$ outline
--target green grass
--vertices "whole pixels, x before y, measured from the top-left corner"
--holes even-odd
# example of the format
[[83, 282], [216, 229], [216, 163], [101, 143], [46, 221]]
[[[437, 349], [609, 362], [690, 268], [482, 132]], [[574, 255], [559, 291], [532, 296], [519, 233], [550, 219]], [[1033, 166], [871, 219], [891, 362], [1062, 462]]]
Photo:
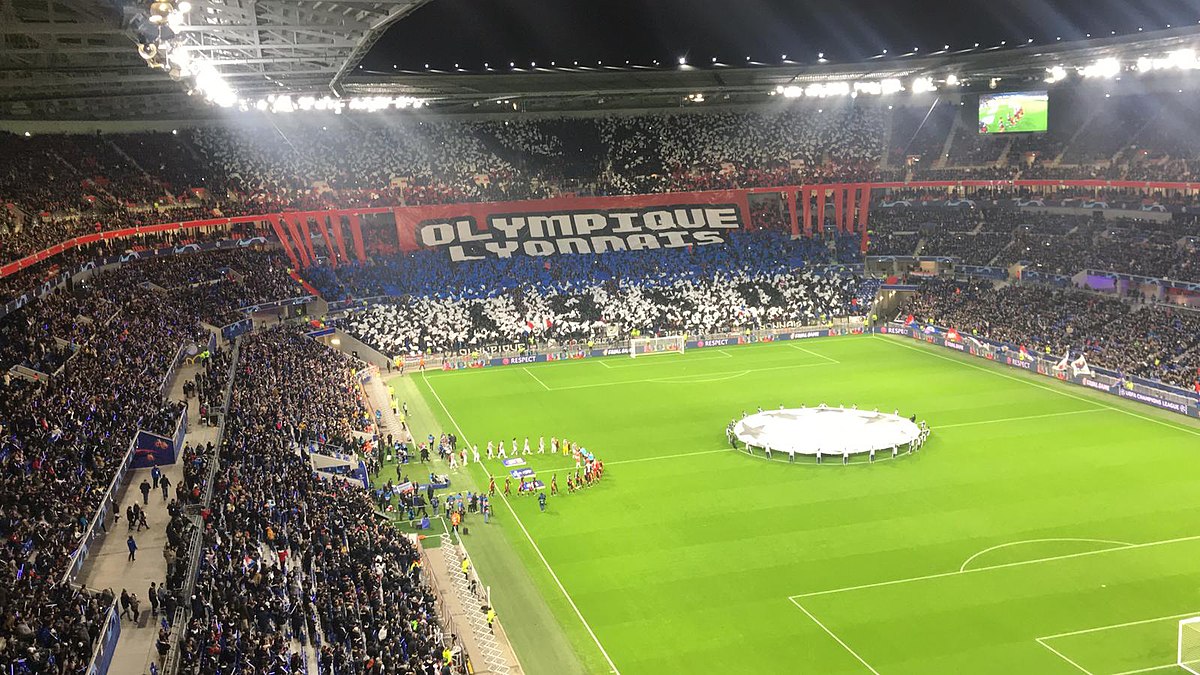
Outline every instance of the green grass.
[[[1200, 491], [1200, 431], [1185, 420], [1051, 380], [898, 338], [852, 337], [714, 349], [640, 359], [617, 358], [421, 375], [395, 380], [402, 396], [424, 396], [412, 419], [417, 434], [436, 424], [483, 448], [488, 439], [563, 436], [584, 444], [607, 462], [605, 482], [582, 493], [551, 498], [545, 514], [531, 497], [498, 502], [491, 526], [474, 523], [466, 542], [528, 673], [608, 672], [611, 661], [621, 673], [1080, 673], [1107, 675], [1173, 662], [1176, 614], [1200, 613], [1200, 582], [1193, 562], [1200, 553], [1200, 521], [1191, 497]], [[922, 453], [875, 465], [773, 461], [725, 450], [724, 425], [741, 411], [822, 402], [919, 414], [934, 430]], [[483, 468], [475, 465], [454, 480], [486, 485]], [[531, 463], [542, 475], [563, 463], [534, 455]], [[498, 460], [486, 468], [503, 477]]]
[[[999, 132], [999, 123], [1016, 112], [1017, 108], [1006, 103], [997, 104], [996, 113], [992, 121], [989, 125], [989, 134], [1000, 133], [1043, 132], [1048, 129], [1048, 102], [1044, 100], [1031, 98], [1023, 100], [1024, 113], [1021, 119], [1014, 125], [1007, 127], [1004, 132]], [[982, 110], [980, 114], [981, 119], [986, 116]]]

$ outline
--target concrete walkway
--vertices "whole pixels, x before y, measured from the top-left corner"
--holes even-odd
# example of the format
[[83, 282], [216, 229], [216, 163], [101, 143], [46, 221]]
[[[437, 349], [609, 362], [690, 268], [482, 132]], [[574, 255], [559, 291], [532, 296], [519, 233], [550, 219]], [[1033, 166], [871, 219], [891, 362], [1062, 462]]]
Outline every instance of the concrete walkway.
[[[163, 553], [166, 543], [165, 531], [170, 519], [167, 506], [182, 478], [181, 463], [159, 467], [172, 483], [168, 500], [164, 500], [160, 489], [153, 489], [145, 505], [138, 487], [143, 480], [150, 480], [150, 469], [130, 470], [126, 483], [118, 488], [117, 501], [120, 521], [115, 525], [106, 522], [109, 532], [92, 551], [79, 576], [79, 582], [93, 589], [111, 588], [118, 598], [122, 589], [136, 594], [139, 600], [140, 617], [136, 622], [123, 618], [122, 631], [108, 672], [128, 675], [149, 674], [151, 663], [158, 661], [155, 645], [162, 616], [153, 616], [147, 594], [151, 582], [162, 584], [165, 579], [166, 567]], [[189, 432], [184, 441], [193, 445], [216, 441], [216, 428], [200, 425], [197, 399], [191, 399], [188, 409]], [[127, 529], [125, 509], [136, 502], [145, 510], [149, 529], [133, 532]], [[171, 400], [183, 400], [182, 384], [199, 372], [199, 366], [186, 366], [180, 369], [170, 396]], [[138, 548], [135, 561], [128, 561], [127, 538], [134, 535]]]

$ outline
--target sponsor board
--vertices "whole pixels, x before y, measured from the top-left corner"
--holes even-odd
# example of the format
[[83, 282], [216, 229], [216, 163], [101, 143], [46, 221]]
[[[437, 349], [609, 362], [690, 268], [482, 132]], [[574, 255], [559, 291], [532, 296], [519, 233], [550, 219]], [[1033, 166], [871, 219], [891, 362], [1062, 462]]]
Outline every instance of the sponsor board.
[[519, 457], [517, 458], [510, 458], [502, 460], [502, 465], [507, 468], [522, 466], [525, 466], [527, 463], [525, 459]]
[[788, 339], [797, 340], [808, 339], [833, 335], [833, 331], [815, 330], [807, 331], [792, 333], [789, 335]]
[[716, 338], [712, 339], [695, 341], [695, 345], [697, 348], [726, 346], [737, 343], [737, 340], [730, 338]]
[[1084, 386], [1106, 392], [1112, 392], [1114, 386], [1107, 384], [1086, 377], [1082, 377], [1079, 382]]
[[519, 479], [533, 476], [537, 473], [531, 468], [525, 467], [527, 468], [515, 469], [509, 471], [510, 475], [515, 479]]
[[529, 355], [524, 355], [509, 357], [505, 357], [500, 360], [502, 365], [516, 365], [534, 363], [539, 362], [539, 355], [533, 354], [527, 354]]
[[1165, 400], [1160, 397], [1132, 390], [1122, 388], [1118, 390], [1119, 396], [1167, 410], [1187, 415], [1189, 414], [1189, 409], [1186, 404]]

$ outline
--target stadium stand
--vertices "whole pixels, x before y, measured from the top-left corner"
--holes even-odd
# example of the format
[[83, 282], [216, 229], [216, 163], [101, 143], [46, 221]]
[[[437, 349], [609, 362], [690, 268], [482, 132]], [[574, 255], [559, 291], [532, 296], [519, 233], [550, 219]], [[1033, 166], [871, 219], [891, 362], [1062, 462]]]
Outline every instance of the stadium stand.
[[[5, 372], [0, 407], [0, 533], [8, 543], [0, 553], [0, 663], [12, 672], [84, 673], [113, 594], [78, 588], [62, 580], [136, 430], [171, 434], [182, 409], [161, 390], [181, 344], [207, 342], [210, 331], [246, 318], [243, 307], [307, 294], [299, 275], [329, 302], [385, 297], [330, 323], [388, 356], [455, 353], [511, 344], [526, 349], [652, 334], [740, 332], [777, 325], [823, 325], [835, 316], [870, 317], [881, 281], [857, 275], [866, 261], [851, 234], [792, 237], [786, 202], [770, 191], [751, 200], [750, 227], [715, 246], [451, 262], [438, 250], [403, 251], [394, 226], [364, 229], [366, 261], [324, 261], [300, 271], [276, 244], [127, 262], [80, 278], [0, 318], [0, 368]], [[1018, 178], [1183, 181], [1192, 179], [1200, 145], [1185, 132], [1200, 123], [1189, 100], [1147, 93], [1093, 108], [1081, 94], [1070, 106], [1076, 129], [1042, 136], [980, 137], [964, 107], [833, 105], [823, 109], [660, 113], [490, 121], [405, 118], [325, 128], [296, 120], [272, 130], [213, 126], [168, 133], [0, 135], [0, 263], [9, 263], [82, 235], [152, 224], [327, 207], [416, 205], [891, 180], [1008, 181]], [[234, 364], [233, 396], [221, 445], [187, 446], [181, 453], [184, 479], [171, 508], [165, 577], [174, 594], [185, 588], [190, 540], [201, 538], [199, 593], [176, 600], [191, 613], [178, 648], [196, 673], [306, 671], [311, 656], [319, 673], [427, 671], [443, 657], [435, 598], [420, 579], [417, 548], [376, 516], [364, 490], [313, 475], [308, 455], [314, 442], [361, 449], [371, 419], [354, 378], [360, 364], [285, 325], [244, 337], [236, 365], [228, 348], [212, 352], [192, 395], [206, 412], [222, 407], [224, 373]], [[868, 256], [945, 256], [963, 264], [1071, 277], [1086, 269], [1200, 283], [1195, 194], [1137, 189], [1000, 185], [880, 189], [872, 197]], [[933, 279], [924, 281], [899, 314], [1047, 354], [1081, 353], [1098, 366], [1191, 389], [1200, 375], [1200, 315], [1129, 291], [1125, 297], [1031, 283]], [[275, 235], [265, 223], [148, 234], [76, 247], [0, 279], [0, 298], [7, 302], [91, 261], [152, 249]], [[1164, 217], [1099, 219], [1085, 212], [1102, 202]], [[1049, 202], [1063, 213], [1017, 208], [1016, 200]], [[200, 503], [203, 488], [213, 492], [211, 509]], [[189, 516], [204, 507], [199, 531]]]

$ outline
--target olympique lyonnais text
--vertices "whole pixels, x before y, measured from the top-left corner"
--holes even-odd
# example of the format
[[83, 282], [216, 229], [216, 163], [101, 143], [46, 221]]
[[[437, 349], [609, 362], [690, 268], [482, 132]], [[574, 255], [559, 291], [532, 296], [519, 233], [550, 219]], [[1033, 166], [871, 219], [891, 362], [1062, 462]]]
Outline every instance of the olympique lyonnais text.
[[421, 246], [428, 248], [446, 247], [453, 262], [489, 258], [510, 258], [515, 255], [544, 256], [559, 254], [599, 254], [614, 251], [678, 248], [725, 243], [727, 232], [743, 227], [740, 209], [734, 205], [675, 206], [635, 210], [508, 214], [488, 216], [488, 228], [480, 230], [474, 217], [425, 221], [419, 224], [417, 236]]

